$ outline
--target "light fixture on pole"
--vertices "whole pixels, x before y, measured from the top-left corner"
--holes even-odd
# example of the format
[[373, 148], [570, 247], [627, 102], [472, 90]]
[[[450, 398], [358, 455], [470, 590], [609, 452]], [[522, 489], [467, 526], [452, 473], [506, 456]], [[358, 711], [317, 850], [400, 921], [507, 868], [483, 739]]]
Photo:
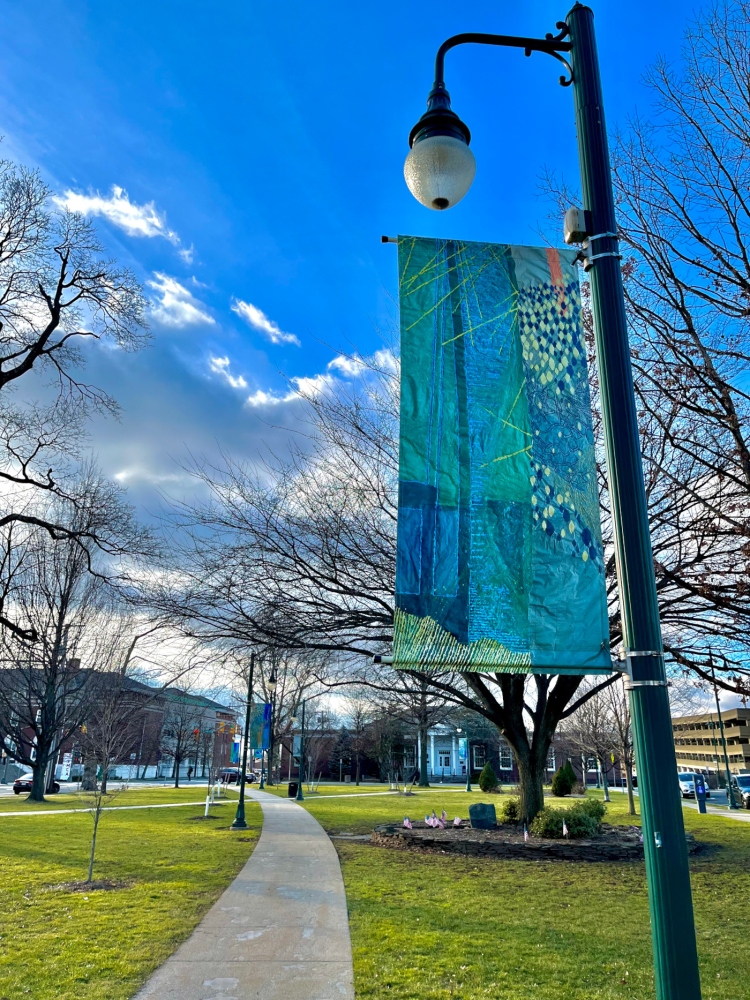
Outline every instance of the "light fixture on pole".
[[[277, 679], [275, 666], [272, 666], [270, 675], [266, 683], [266, 687], [270, 695], [271, 713], [269, 728], [269, 745], [266, 752], [266, 759], [269, 778], [268, 783], [269, 785], [273, 784], [271, 770], [272, 766], [274, 711], [273, 713], [274, 701], [274, 694], [277, 684]], [[263, 790], [266, 783], [266, 769], [262, 756], [261, 763], [261, 778], [259, 789]]]
[[543, 39], [468, 32], [451, 37], [440, 46], [435, 63], [435, 79], [428, 101], [428, 111], [412, 130], [405, 172], [409, 189], [422, 204], [434, 209], [449, 208], [464, 196], [474, 178], [468, 155], [469, 129], [452, 113], [444, 79], [444, 55], [457, 44], [474, 43], [522, 49], [527, 56], [539, 50], [562, 62], [568, 74], [559, 78], [563, 86], [573, 85], [583, 205], [567, 235], [569, 242], [584, 242], [585, 265], [589, 274], [615, 549], [624, 654], [637, 760], [652, 931], [657, 1000], [700, 1000], [701, 995], [688, 860], [681, 803], [677, 795], [664, 792], [675, 785], [676, 764], [644, 484], [615, 211], [598, 59], [591, 8], [576, 2], [555, 36], [550, 32]]
[[434, 210], [444, 210], [458, 203], [468, 191], [474, 179], [476, 168], [475, 158], [469, 147], [470, 133], [468, 128], [451, 109], [449, 95], [443, 84], [436, 84], [428, 99], [428, 109], [411, 131], [409, 142], [411, 147], [404, 166], [404, 176], [410, 191], [420, 203]]

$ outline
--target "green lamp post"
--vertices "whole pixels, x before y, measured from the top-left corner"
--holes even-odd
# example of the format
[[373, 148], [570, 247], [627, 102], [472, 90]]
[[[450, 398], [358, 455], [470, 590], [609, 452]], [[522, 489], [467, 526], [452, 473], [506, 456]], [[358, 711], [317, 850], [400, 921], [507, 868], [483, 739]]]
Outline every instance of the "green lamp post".
[[304, 801], [303, 788], [303, 784], [305, 772], [305, 714], [306, 700], [303, 699], [301, 703], [301, 722], [300, 745], [300, 760], [297, 792], [295, 798], [299, 802]]
[[239, 799], [235, 819], [232, 825], [232, 829], [247, 829], [247, 824], [245, 818], [245, 781], [251, 721], [253, 680], [255, 660], [255, 653], [251, 652], [248, 682], [247, 697], [242, 758], [241, 767]]
[[404, 174], [412, 194], [428, 208], [444, 211], [462, 199], [471, 185], [475, 169], [468, 128], [452, 110], [444, 79], [444, 55], [456, 45], [471, 43], [520, 48], [526, 53], [544, 52], [561, 62], [569, 75], [560, 77], [561, 84], [573, 87], [584, 210], [566, 214], [566, 242], [582, 242], [590, 282], [615, 547], [624, 654], [637, 760], [653, 943], [657, 1000], [701, 1000], [693, 910], [681, 802], [675, 791], [676, 765], [640, 448], [606, 128], [592, 9], [577, 2], [563, 22], [557, 22], [558, 34], [540, 39], [468, 32], [451, 37], [438, 48], [435, 77], [426, 112], [412, 130]]
[[[271, 700], [271, 715], [269, 731], [269, 745], [266, 755], [267, 766], [269, 774], [269, 785], [273, 783], [271, 773], [273, 745], [273, 698], [277, 683], [277, 679], [275, 666], [272, 666], [271, 672], [266, 684]], [[266, 783], [266, 768], [261, 760], [261, 780], [259, 786], [259, 790], [263, 790]]]

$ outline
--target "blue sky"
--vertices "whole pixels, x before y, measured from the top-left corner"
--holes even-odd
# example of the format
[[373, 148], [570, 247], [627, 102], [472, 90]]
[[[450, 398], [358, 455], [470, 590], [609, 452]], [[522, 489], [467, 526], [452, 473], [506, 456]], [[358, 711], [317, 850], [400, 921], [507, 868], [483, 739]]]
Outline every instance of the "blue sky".
[[[284, 428], [293, 426], [299, 410], [287, 379], [343, 376], [331, 362], [341, 350], [375, 351], [395, 326], [395, 248], [379, 244], [381, 234], [415, 234], [524, 243], [536, 242], [550, 207], [539, 197], [539, 173], [547, 166], [575, 182], [577, 167], [571, 91], [558, 87], [559, 66], [548, 57], [467, 45], [447, 57], [447, 80], [455, 108], [471, 127], [478, 166], [474, 188], [460, 205], [444, 215], [427, 211], [411, 198], [401, 176], [409, 129], [424, 108], [436, 47], [448, 35], [467, 30], [544, 35], [568, 8], [542, 0], [461, 3], [382, 0], [377, 4], [288, 2], [281, 4], [184, 0], [134, 0], [124, 3], [7, 0], [0, 35], [0, 127], [5, 155], [39, 168], [57, 197], [92, 214], [106, 246], [141, 277], [152, 303], [153, 346], [136, 356], [92, 348], [88, 371], [123, 404], [123, 420], [94, 422], [91, 440], [106, 472], [119, 477], [143, 512], [156, 510], [158, 486], [179, 494], [187, 487], [175, 460], [223, 449], [252, 458], [265, 448], [283, 449]], [[649, 101], [640, 78], [658, 54], [677, 59], [687, 8], [676, 0], [608, 2], [594, 2], [610, 129]]]

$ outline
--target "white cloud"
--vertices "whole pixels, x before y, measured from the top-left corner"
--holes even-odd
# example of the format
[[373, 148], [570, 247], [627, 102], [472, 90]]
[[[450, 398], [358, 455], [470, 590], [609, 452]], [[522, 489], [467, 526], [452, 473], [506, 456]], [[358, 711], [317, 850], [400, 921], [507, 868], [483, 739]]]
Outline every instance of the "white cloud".
[[192, 264], [194, 259], [194, 246], [192, 245], [188, 248], [183, 248], [177, 251], [179, 257], [187, 264]]
[[328, 370], [337, 371], [347, 377], [355, 377], [359, 375], [366, 366], [362, 359], [353, 356], [339, 355], [330, 361], [327, 366]]
[[277, 324], [266, 316], [264, 312], [251, 303], [234, 298], [231, 305], [232, 310], [252, 327], [260, 332], [274, 344], [287, 343], [301, 346], [297, 336], [281, 330]]
[[222, 376], [232, 388], [239, 389], [243, 389], [247, 388], [247, 382], [243, 376], [232, 376], [230, 372], [230, 359], [227, 357], [212, 357], [209, 358], [209, 366], [213, 372]]
[[345, 377], [356, 377], [369, 370], [376, 370], [395, 373], [398, 369], [398, 360], [389, 349], [382, 349], [369, 356], [349, 355], [339, 355], [330, 361], [327, 366], [328, 370], [338, 372]]
[[154, 290], [156, 295], [151, 301], [150, 312], [156, 321], [166, 326], [183, 327], [202, 323], [214, 325], [215, 321], [205, 310], [204, 304], [194, 298], [191, 292], [174, 278], [161, 272], [155, 272], [153, 280], [146, 281], [147, 286]]
[[130, 482], [142, 481], [157, 485], [173, 482], [181, 482], [188, 479], [187, 474], [175, 473], [170, 473], [162, 474], [153, 472], [141, 467], [130, 467], [121, 470], [114, 474], [113, 478], [122, 485], [126, 484]]
[[[165, 215], [157, 210], [153, 201], [141, 205], [131, 202], [126, 190], [114, 184], [109, 196], [103, 196], [97, 191], [86, 195], [70, 190], [65, 191], [62, 196], [53, 196], [52, 201], [60, 207], [87, 215], [102, 216], [132, 237], [163, 237], [176, 246], [180, 244], [179, 235], [168, 227]], [[192, 247], [190, 251], [180, 251], [181, 255], [185, 253], [192, 253]]]
[[312, 398], [325, 392], [330, 388], [334, 381], [332, 376], [323, 374], [310, 377], [295, 377], [290, 380], [293, 387], [287, 392], [283, 394], [258, 390], [247, 398], [246, 404], [253, 408], [272, 406]]

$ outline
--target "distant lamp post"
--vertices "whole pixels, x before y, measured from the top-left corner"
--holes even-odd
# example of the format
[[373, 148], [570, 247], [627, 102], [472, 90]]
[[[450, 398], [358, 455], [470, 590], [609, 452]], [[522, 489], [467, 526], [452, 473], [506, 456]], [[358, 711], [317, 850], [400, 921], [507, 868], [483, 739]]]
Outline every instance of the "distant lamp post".
[[[277, 684], [277, 678], [275, 666], [273, 666], [269, 677], [266, 683], [266, 686], [271, 698], [271, 715], [269, 729], [269, 745], [266, 755], [267, 766], [269, 774], [269, 784], [273, 784], [271, 772], [272, 764], [273, 736], [273, 713], [274, 695]], [[263, 790], [266, 783], [266, 769], [263, 765], [263, 758], [261, 761], [261, 779], [259, 789]]]
[[301, 705], [301, 719], [300, 742], [300, 759], [298, 779], [298, 786], [295, 798], [298, 802], [304, 801], [303, 788], [305, 769], [305, 714], [306, 700], [302, 700]]
[[738, 809], [733, 792], [731, 778], [731, 771], [724, 728], [716, 679], [712, 653], [709, 648], [709, 657], [711, 669], [714, 693], [721, 740], [722, 744], [726, 775], [728, 808], [732, 810]]
[[[469, 738], [468, 725], [465, 730], [466, 752], [466, 761], [467, 777], [465, 791], [470, 793], [472, 790], [471, 781], [470, 777], [471, 771]], [[461, 727], [457, 727], [457, 733], [461, 734], [463, 731]]]
[[[677, 795], [665, 793], [675, 785], [676, 763], [645, 490], [622, 279], [616, 214], [592, 8], [576, 2], [555, 35], [533, 38], [481, 33], [461, 33], [446, 40], [438, 49], [427, 111], [412, 129], [404, 173], [410, 192], [431, 210], [445, 210], [462, 199], [474, 178], [469, 129], [451, 109], [444, 77], [445, 53], [462, 44], [482, 44], [545, 53], [559, 61], [567, 72], [559, 81], [572, 88], [578, 141], [583, 209], [572, 208], [565, 215], [564, 238], [567, 243], [582, 243], [588, 276], [597, 357], [623, 639], [623, 648], [636, 751], [658, 1000], [700, 1000], [701, 995], [691, 889], [682, 808]], [[494, 204], [501, 214], [509, 196], [493, 191]], [[520, 84], [509, 83], [520, 94]]]
[[253, 679], [255, 660], [255, 653], [251, 652], [248, 682], [243, 751], [241, 768], [239, 800], [235, 819], [232, 825], [232, 829], [247, 829], [247, 824], [245, 818], [245, 789], [248, 747], [250, 740], [250, 731], [252, 704]]

